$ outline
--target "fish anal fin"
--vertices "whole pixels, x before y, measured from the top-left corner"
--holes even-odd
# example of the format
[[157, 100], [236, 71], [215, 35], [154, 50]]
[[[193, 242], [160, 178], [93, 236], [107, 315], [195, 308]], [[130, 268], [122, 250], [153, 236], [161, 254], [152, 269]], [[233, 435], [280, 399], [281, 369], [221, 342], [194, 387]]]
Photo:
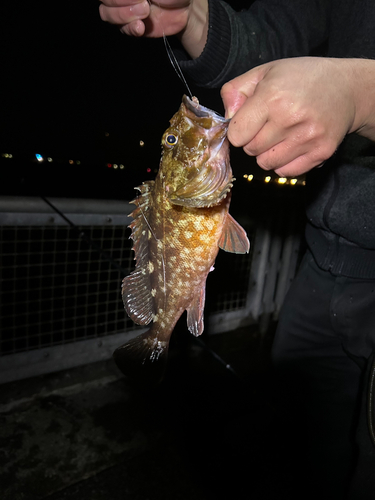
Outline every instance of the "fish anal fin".
[[166, 369], [169, 340], [159, 340], [158, 335], [153, 332], [153, 327], [151, 329], [119, 347], [114, 351], [113, 356], [117, 366], [121, 372], [132, 380], [139, 382], [144, 382], [156, 384], [162, 381]]
[[248, 239], [245, 231], [240, 224], [236, 222], [234, 218], [228, 213], [225, 221], [223, 229], [222, 234], [219, 241], [219, 247], [225, 251], [233, 253], [241, 254], [248, 253], [250, 249], [250, 243]]
[[194, 336], [198, 336], [202, 334], [204, 327], [204, 323], [203, 319], [205, 300], [205, 283], [204, 283], [198, 294], [194, 297], [192, 302], [187, 310], [187, 325], [189, 330]]

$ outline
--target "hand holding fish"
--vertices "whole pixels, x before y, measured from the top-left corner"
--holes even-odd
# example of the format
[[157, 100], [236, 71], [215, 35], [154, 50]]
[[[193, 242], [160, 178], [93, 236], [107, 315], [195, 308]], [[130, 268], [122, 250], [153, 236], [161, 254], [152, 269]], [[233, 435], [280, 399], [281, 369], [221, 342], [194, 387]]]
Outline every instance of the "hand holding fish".
[[312, 57], [303, 57], [276, 61], [259, 66], [225, 84], [221, 92], [228, 117], [232, 119], [228, 129], [228, 138], [234, 146], [242, 147], [247, 154], [256, 156], [259, 166], [265, 170], [274, 170], [279, 176], [298, 176], [325, 162], [334, 153], [346, 134], [356, 132], [373, 140], [375, 137], [373, 112], [369, 103], [375, 102], [375, 93], [372, 87], [370, 76], [375, 70], [375, 62], [358, 59], [336, 59]]

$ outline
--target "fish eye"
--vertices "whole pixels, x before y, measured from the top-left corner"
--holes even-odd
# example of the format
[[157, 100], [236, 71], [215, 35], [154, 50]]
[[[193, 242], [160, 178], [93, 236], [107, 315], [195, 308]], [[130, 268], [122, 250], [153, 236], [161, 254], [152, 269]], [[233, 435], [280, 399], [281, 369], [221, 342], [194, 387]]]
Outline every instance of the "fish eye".
[[178, 141], [178, 137], [176, 135], [172, 134], [168, 134], [166, 137], [165, 142], [167, 146], [171, 147], [175, 145]]

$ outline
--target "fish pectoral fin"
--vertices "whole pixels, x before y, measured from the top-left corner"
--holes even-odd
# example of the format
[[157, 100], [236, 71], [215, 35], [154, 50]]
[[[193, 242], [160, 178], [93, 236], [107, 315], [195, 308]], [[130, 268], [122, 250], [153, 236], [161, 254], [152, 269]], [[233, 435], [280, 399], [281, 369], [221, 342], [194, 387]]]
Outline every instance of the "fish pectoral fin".
[[196, 297], [194, 297], [192, 302], [187, 310], [187, 325], [189, 330], [194, 336], [198, 336], [202, 334], [204, 327], [203, 315], [204, 311], [205, 299], [205, 286], [205, 282]]
[[240, 224], [236, 222], [234, 218], [228, 213], [226, 218], [221, 236], [219, 242], [219, 247], [225, 251], [233, 253], [241, 254], [248, 253], [250, 248], [250, 243], [248, 239], [245, 231]]
[[159, 383], [163, 378], [167, 363], [167, 357], [169, 342], [169, 336], [167, 340], [160, 340], [152, 328], [151, 329], [126, 343], [115, 350], [113, 354], [114, 359], [118, 367], [122, 373], [131, 379], [140, 382], [155, 383]]
[[122, 286], [122, 297], [125, 309], [130, 318], [136, 323], [141, 325], [145, 325], [149, 324], [156, 313], [153, 297], [151, 291], [149, 273], [146, 265], [136, 268], [131, 274], [123, 279]]

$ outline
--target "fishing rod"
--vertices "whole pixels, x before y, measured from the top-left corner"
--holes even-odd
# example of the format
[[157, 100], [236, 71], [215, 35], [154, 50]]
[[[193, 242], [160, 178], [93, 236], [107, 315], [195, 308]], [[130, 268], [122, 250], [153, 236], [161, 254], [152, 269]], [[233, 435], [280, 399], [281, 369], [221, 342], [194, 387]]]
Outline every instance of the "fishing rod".
[[375, 379], [375, 356], [373, 356], [368, 383], [367, 398], [367, 418], [369, 431], [371, 440], [375, 447], [375, 431], [374, 408], [374, 401]]
[[45, 196], [40, 196], [41, 199], [61, 217], [66, 221], [71, 228], [77, 235], [80, 239], [85, 241], [88, 245], [96, 251], [107, 261], [121, 273], [126, 274], [130, 271], [126, 270], [120, 265], [101, 247], [96, 243], [81, 229], [75, 224], [62, 212], [49, 200]]
[[[80, 239], [84, 240], [88, 245], [100, 254], [102, 258], [108, 262], [120, 272], [126, 275], [129, 271], [120, 266], [114, 259], [97, 244], [80, 228], [60, 210], [47, 198], [41, 195], [40, 198], [62, 218], [67, 223]], [[240, 376], [229, 363], [228, 363], [211, 348], [201, 339], [194, 337], [194, 341], [204, 349], [228, 371], [239, 380], [241, 380]]]
[[197, 343], [204, 349], [208, 352], [209, 352], [212, 357], [219, 362], [222, 366], [239, 380], [243, 380], [240, 376], [229, 363], [228, 363], [211, 348], [200, 338], [197, 337], [193, 337], [193, 340]]

